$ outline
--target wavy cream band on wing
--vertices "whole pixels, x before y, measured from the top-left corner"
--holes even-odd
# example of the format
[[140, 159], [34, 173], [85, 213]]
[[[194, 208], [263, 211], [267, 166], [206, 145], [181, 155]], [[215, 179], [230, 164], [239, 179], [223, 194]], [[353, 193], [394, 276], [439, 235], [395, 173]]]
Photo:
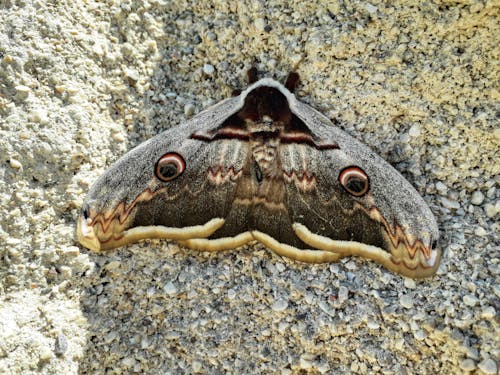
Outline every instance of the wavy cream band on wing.
[[230, 250], [244, 245], [255, 240], [250, 232], [245, 232], [233, 237], [227, 237], [216, 239], [197, 238], [178, 241], [176, 241], [180, 244], [184, 246], [195, 250], [206, 251], [210, 252], [215, 251]]
[[155, 238], [163, 238], [177, 240], [184, 240], [192, 238], [208, 237], [212, 234], [224, 224], [224, 219], [218, 218], [213, 219], [202, 225], [179, 228], [160, 226], [145, 226], [132, 228], [118, 234], [112, 233], [103, 241], [103, 237], [107, 234], [100, 231], [101, 225], [93, 226], [87, 225], [87, 221], [82, 217], [78, 224], [77, 232], [80, 243], [92, 250], [96, 251], [107, 250], [144, 239]]
[[326, 251], [301, 249], [285, 244], [279, 242], [272, 237], [259, 231], [251, 231], [254, 238], [279, 255], [283, 256], [307, 263], [319, 263], [334, 262], [344, 257], [344, 255]]
[[434, 251], [429, 259], [425, 257], [424, 252], [418, 252], [417, 256], [410, 254], [403, 243], [399, 243], [397, 248], [390, 253], [378, 247], [354, 241], [333, 240], [329, 238], [313, 233], [305, 226], [299, 223], [294, 223], [293, 228], [297, 236], [305, 243], [311, 246], [325, 251], [329, 251], [346, 256], [354, 255], [373, 260], [384, 266], [390, 270], [404, 275], [410, 277], [417, 278], [426, 277], [434, 274], [439, 264], [440, 256], [440, 252]]
[[276, 240], [272, 237], [259, 231], [252, 231], [250, 232], [245, 232], [233, 237], [228, 237], [216, 239], [210, 239], [200, 238], [178, 241], [182, 245], [189, 248], [202, 251], [220, 251], [233, 249], [254, 241], [258, 241], [279, 255], [308, 263], [318, 263], [338, 261], [343, 255], [325, 251], [317, 250], [311, 250], [299, 249], [289, 245], [281, 243]]

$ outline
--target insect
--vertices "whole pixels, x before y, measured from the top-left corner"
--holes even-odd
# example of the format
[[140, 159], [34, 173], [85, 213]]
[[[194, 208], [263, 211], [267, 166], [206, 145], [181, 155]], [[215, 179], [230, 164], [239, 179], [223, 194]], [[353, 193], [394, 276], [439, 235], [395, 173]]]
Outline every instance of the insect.
[[103, 251], [148, 238], [162, 238], [175, 240], [183, 246], [204, 251], [215, 251], [233, 249], [254, 241], [260, 242], [278, 254], [308, 263], [334, 262], [346, 256], [359, 256], [373, 260], [393, 271], [409, 277], [419, 278], [433, 275], [440, 263], [441, 251], [437, 244], [439, 233], [434, 216], [420, 195], [398, 172], [364, 145], [333, 125], [326, 117], [311, 107], [297, 100], [293, 93], [299, 78], [298, 73], [291, 72], [284, 85], [270, 78], [258, 79], [256, 68], [248, 71], [249, 86], [237, 96], [224, 100], [180, 125], [169, 129], [131, 150], [104, 173], [91, 188], [79, 218], [77, 232], [80, 243], [93, 251]]

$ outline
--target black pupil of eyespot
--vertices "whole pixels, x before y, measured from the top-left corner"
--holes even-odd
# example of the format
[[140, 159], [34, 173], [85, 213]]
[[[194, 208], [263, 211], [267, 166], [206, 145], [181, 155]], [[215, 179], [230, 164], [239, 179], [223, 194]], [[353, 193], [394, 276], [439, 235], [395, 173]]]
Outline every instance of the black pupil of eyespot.
[[170, 178], [176, 175], [177, 173], [177, 168], [175, 164], [170, 162], [160, 166], [160, 170], [159, 171], [162, 177], [163, 176], [165, 178]]
[[351, 177], [347, 182], [346, 186], [348, 190], [358, 193], [362, 192], [365, 189], [366, 185], [366, 180], [354, 177]]

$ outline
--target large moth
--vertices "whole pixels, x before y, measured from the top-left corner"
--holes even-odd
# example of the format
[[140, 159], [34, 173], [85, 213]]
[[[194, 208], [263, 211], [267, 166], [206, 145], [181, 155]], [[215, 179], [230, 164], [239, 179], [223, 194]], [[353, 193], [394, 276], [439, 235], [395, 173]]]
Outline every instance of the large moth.
[[434, 216], [420, 195], [398, 172], [364, 145], [333, 125], [326, 117], [311, 107], [297, 100], [293, 93], [298, 81], [298, 75], [292, 72], [284, 85], [270, 78], [257, 80], [257, 70], [248, 71], [249, 85], [246, 90], [205, 110], [181, 125], [172, 127], [127, 153], [102, 175], [90, 190], [78, 222], [78, 239], [85, 247], [97, 251], [107, 250], [148, 238], [170, 238], [189, 248], [208, 251], [234, 249], [255, 240], [281, 255], [309, 263], [332, 262], [347, 256], [359, 256], [373, 260], [393, 271], [414, 278], [426, 277], [435, 273], [441, 259], [441, 249], [437, 246], [438, 230]]

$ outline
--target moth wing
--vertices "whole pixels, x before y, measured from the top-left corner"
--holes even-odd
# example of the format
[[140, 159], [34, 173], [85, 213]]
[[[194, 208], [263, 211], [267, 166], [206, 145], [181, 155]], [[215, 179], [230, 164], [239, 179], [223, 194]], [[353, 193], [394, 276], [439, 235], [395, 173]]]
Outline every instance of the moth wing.
[[[181, 239], [199, 236], [207, 236], [218, 228], [229, 211], [237, 180], [246, 158], [247, 149], [245, 144], [236, 139], [225, 139], [209, 142], [193, 138], [192, 134], [209, 134], [238, 109], [239, 98], [230, 98], [202, 112], [185, 123], [169, 129], [141, 144], [123, 156], [100, 177], [92, 187], [85, 202], [83, 217], [80, 221], [78, 230], [80, 241], [85, 245], [96, 250], [115, 247], [149, 237], [163, 237]], [[182, 158], [186, 168], [179, 176], [168, 182], [161, 181], [155, 174], [155, 165], [162, 156], [169, 153], [174, 153]], [[198, 231], [199, 227], [209, 223], [214, 223], [214, 227]], [[161, 227], [173, 229], [168, 231]]]
[[[376, 260], [380, 260], [378, 255], [374, 256], [368, 254], [372, 251], [387, 259], [386, 254], [378, 254], [375, 248], [384, 250], [391, 254], [391, 262], [399, 263], [394, 270], [413, 276], [434, 272], [437, 267], [441, 253], [435, 246], [439, 235], [436, 221], [428, 206], [420, 195], [406, 179], [388, 163], [363, 144], [332, 124], [326, 117], [306, 104], [296, 101], [290, 104], [292, 110], [307, 126], [315, 138], [326, 144], [336, 144], [338, 148], [323, 150], [304, 145], [289, 144], [282, 147], [282, 159], [284, 175], [290, 181], [287, 185], [287, 203], [292, 222], [305, 226], [311, 234], [335, 241], [350, 241], [371, 246], [362, 251], [346, 250], [345, 255], [351, 254], [368, 256]], [[339, 180], [340, 173], [348, 167], [359, 167], [368, 175], [369, 192], [361, 197], [355, 197], [344, 188]], [[320, 245], [315, 242], [309, 242], [308, 245]], [[420, 271], [421, 266], [426, 270]]]

